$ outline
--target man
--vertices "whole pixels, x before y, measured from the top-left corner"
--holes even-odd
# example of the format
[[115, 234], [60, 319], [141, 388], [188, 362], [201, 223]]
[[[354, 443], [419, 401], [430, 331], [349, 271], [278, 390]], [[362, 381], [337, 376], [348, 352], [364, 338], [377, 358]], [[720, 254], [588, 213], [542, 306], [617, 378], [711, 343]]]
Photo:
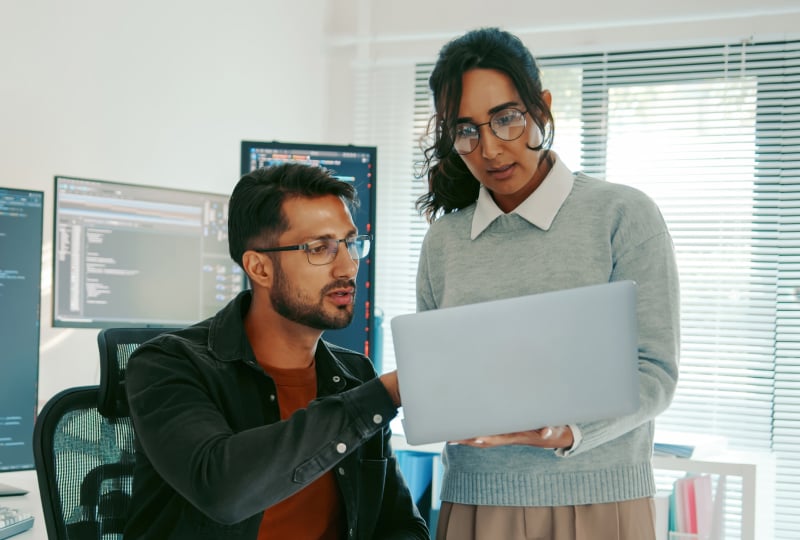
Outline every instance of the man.
[[371, 244], [368, 236], [358, 236], [348, 205], [356, 203], [354, 187], [331, 177], [326, 169], [298, 164], [284, 164], [242, 176], [231, 197], [228, 222], [230, 254], [248, 275], [253, 289], [245, 291], [213, 317], [188, 328], [161, 336], [141, 346], [128, 362], [126, 384], [137, 440], [137, 455], [127, 539], [248, 539], [429, 538], [428, 531], [418, 512], [391, 453], [389, 424], [401, 403], [395, 371], [378, 377], [366, 356], [321, 341], [322, 330], [347, 327], [353, 316], [356, 273]]

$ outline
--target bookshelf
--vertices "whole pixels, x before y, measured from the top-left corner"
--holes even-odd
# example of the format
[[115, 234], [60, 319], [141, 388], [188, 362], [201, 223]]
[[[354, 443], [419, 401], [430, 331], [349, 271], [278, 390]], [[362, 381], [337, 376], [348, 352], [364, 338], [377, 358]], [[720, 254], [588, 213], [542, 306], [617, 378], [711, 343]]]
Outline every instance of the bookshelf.
[[751, 540], [772, 538], [774, 531], [774, 498], [775, 466], [774, 457], [767, 453], [724, 452], [718, 455], [701, 459], [666, 456], [654, 456], [652, 462], [655, 470], [667, 470], [698, 474], [714, 474], [728, 477], [733, 476], [741, 478], [742, 499], [741, 504], [741, 540]]

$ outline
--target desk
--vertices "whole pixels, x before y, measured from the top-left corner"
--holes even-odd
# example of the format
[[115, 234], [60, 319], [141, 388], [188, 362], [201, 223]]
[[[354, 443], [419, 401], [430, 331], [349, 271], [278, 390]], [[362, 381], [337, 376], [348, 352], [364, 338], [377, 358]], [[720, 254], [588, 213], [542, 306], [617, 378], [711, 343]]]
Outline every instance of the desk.
[[47, 540], [47, 536], [35, 470], [17, 472], [6, 472], [0, 473], [0, 483], [7, 484], [28, 490], [27, 495], [17, 496], [6, 496], [0, 497], [0, 506], [13, 507], [34, 515], [34, 526], [27, 531], [11, 537], [9, 540]]

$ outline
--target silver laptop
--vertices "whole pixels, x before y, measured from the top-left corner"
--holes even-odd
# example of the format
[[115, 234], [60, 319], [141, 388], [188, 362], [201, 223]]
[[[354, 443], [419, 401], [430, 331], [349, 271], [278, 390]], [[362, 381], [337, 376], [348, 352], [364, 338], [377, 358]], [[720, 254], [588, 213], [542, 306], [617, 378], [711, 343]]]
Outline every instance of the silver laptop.
[[602, 284], [397, 316], [392, 319], [391, 326], [403, 407], [403, 426], [408, 443], [413, 445], [456, 440], [615, 417], [632, 413], [639, 407], [638, 330], [636, 315], [636, 285], [632, 280]]

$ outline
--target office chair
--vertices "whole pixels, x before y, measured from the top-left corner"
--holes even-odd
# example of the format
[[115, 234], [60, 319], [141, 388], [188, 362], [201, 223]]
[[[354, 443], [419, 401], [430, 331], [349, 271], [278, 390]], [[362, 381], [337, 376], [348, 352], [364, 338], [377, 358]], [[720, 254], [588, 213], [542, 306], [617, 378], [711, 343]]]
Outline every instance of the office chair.
[[122, 535], [131, 493], [134, 461], [134, 434], [124, 387], [125, 370], [129, 356], [142, 343], [172, 328], [113, 328], [101, 330], [98, 335], [101, 367], [100, 384], [66, 389], [53, 396], [42, 409], [34, 427], [34, 458], [47, 535], [50, 540], [95, 540], [114, 537], [105, 535]]

